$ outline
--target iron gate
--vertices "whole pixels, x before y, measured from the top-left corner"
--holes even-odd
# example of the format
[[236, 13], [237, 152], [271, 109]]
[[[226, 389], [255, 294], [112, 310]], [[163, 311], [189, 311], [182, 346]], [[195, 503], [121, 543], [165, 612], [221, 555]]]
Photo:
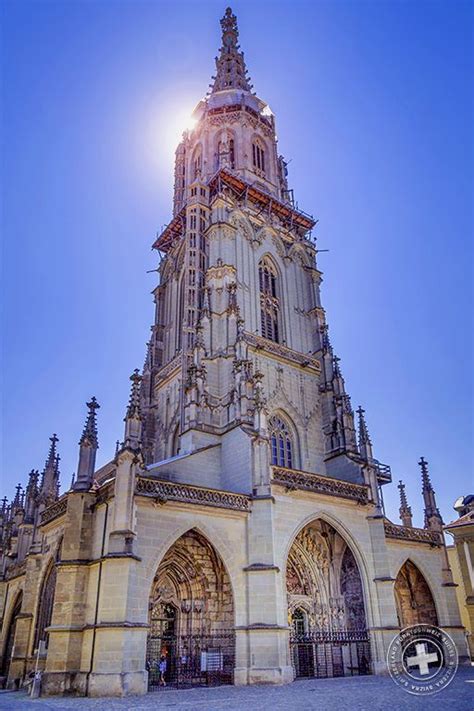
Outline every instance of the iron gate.
[[[168, 688], [178, 688], [196, 686], [213, 686], [233, 683], [233, 676], [235, 661], [235, 632], [226, 630], [210, 634], [182, 635], [177, 636], [164, 634], [160, 636], [149, 636], [147, 642], [146, 666], [148, 673], [148, 691], [155, 691]], [[160, 673], [160, 662], [164, 657], [165, 663], [162, 679]]]
[[298, 633], [294, 631], [290, 634], [290, 650], [296, 678], [307, 677], [325, 678], [343, 676], [366, 675], [371, 673], [370, 639], [367, 630], [344, 630], [330, 631], [314, 630], [306, 633]]

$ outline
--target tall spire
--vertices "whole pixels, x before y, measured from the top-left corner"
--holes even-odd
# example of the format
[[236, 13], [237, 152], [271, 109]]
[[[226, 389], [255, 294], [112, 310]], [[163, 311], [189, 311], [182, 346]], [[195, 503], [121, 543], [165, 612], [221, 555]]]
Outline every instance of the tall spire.
[[125, 431], [124, 446], [133, 449], [138, 449], [141, 444], [141, 423], [140, 393], [142, 377], [137, 368], [130, 377], [132, 383], [129, 402], [124, 420], [125, 422]]
[[72, 488], [76, 491], [88, 491], [92, 484], [95, 468], [96, 454], [98, 447], [98, 438], [96, 418], [96, 410], [101, 407], [94, 396], [86, 405], [88, 410], [85, 426], [79, 444], [80, 447], [77, 477]]
[[422, 491], [424, 502], [424, 522], [425, 528], [432, 528], [438, 530], [442, 530], [443, 521], [436, 503], [435, 493], [432, 486], [428, 470], [428, 463], [422, 456], [418, 463], [421, 469], [422, 475]]
[[252, 88], [248, 77], [244, 59], [244, 54], [240, 50], [238, 43], [238, 38], [239, 34], [237, 24], [237, 19], [229, 6], [220, 22], [222, 30], [222, 44], [219, 57], [216, 57], [216, 68], [217, 70], [211, 90], [211, 94], [228, 89], [238, 89], [250, 92]]
[[403, 526], [412, 527], [412, 513], [411, 508], [408, 504], [405, 488], [405, 485], [402, 480], [399, 480], [398, 488], [400, 493], [400, 504], [399, 513]]
[[358, 418], [359, 451], [361, 456], [365, 461], [373, 460], [372, 445], [365, 418], [365, 411], [360, 405], [357, 410]]

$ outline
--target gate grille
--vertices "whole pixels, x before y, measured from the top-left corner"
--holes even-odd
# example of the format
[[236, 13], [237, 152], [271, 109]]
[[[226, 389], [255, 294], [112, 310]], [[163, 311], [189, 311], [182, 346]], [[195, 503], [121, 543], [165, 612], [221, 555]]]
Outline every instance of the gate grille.
[[309, 677], [322, 678], [371, 674], [370, 642], [368, 632], [364, 630], [346, 630], [328, 631], [314, 630], [306, 633], [297, 633], [293, 631], [290, 635], [290, 650], [296, 678]]
[[[148, 637], [147, 644], [146, 667], [148, 671], [148, 691], [156, 691], [168, 688], [179, 688], [195, 686], [215, 686], [233, 683], [233, 677], [235, 661], [235, 632], [225, 630], [206, 635], [165, 635]], [[159, 666], [160, 660], [164, 655], [166, 662], [166, 669], [163, 675], [166, 686], [161, 682]]]

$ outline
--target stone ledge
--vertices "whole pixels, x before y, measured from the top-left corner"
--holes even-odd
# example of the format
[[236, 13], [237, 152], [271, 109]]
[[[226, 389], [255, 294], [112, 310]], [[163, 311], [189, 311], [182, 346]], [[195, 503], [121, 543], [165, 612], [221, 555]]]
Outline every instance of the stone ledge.
[[273, 571], [280, 572], [280, 568], [276, 565], [260, 563], [255, 563], [250, 565], [243, 568], [244, 572], [252, 572], [269, 571]]
[[316, 493], [355, 501], [360, 504], [365, 505], [369, 504], [368, 497], [368, 487], [364, 485], [356, 484], [347, 481], [303, 471], [301, 470], [272, 466], [271, 471], [273, 484], [284, 486], [287, 491], [300, 490], [310, 491]]
[[136, 482], [135, 495], [153, 498], [160, 504], [164, 504], [168, 501], [173, 501], [198, 505], [229, 509], [246, 512], [250, 510], [250, 497], [246, 495], [222, 490], [207, 488], [154, 478], [139, 476]]

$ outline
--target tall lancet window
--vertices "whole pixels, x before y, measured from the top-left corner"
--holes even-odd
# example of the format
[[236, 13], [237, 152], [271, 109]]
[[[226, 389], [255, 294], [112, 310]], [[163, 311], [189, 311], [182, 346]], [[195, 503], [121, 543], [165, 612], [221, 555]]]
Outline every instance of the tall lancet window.
[[257, 138], [252, 145], [252, 152], [253, 166], [257, 173], [261, 174], [265, 174], [265, 149], [263, 143]]
[[294, 451], [292, 438], [287, 426], [279, 416], [271, 416], [268, 423], [269, 429], [271, 449], [271, 464], [288, 468], [293, 468], [294, 464]]
[[194, 180], [198, 179], [201, 175], [202, 171], [202, 148], [199, 144], [195, 149], [192, 160], [192, 179]]
[[261, 332], [263, 337], [278, 342], [279, 340], [279, 330], [280, 304], [278, 292], [277, 273], [272, 263], [268, 259], [263, 259], [259, 264], [260, 308], [261, 306]]

